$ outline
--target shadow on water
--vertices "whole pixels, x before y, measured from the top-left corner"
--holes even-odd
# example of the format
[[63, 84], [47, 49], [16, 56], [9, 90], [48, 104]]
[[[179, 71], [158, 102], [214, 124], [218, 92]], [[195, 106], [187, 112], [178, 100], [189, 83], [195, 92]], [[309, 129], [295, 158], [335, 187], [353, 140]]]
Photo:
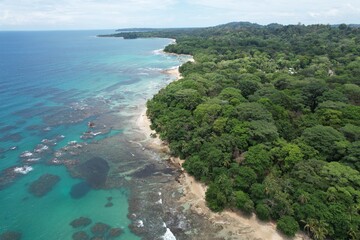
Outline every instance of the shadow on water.
[[94, 157], [78, 166], [78, 171], [82, 177], [82, 178], [86, 179], [86, 181], [91, 187], [96, 189], [99, 188], [104, 187], [106, 182], [107, 176], [110, 168], [108, 162], [102, 158], [98, 157]]
[[21, 134], [19, 133], [15, 133], [11, 134], [8, 134], [0, 138], [0, 142], [20, 142], [23, 138]]
[[7, 126], [0, 128], [0, 135], [2, 133], [6, 133], [16, 129], [18, 128], [16, 126], [8, 125]]
[[70, 193], [71, 197], [75, 199], [78, 199], [84, 197], [91, 189], [90, 185], [86, 182], [81, 182], [72, 186]]

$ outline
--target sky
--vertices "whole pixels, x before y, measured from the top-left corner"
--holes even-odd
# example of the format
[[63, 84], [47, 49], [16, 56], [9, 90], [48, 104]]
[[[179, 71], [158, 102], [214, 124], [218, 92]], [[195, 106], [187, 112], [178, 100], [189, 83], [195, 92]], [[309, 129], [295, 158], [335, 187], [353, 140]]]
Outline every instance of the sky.
[[360, 24], [360, 0], [298, 0], [294, 1], [288, 0], [215, 0], [0, 0], [0, 30], [60, 30], [91, 29], [113, 29], [131, 27], [199, 27], [212, 26], [237, 21], [247, 21], [260, 24], [278, 23], [283, 24], [315, 24], [319, 23], [326, 24], [353, 23]]

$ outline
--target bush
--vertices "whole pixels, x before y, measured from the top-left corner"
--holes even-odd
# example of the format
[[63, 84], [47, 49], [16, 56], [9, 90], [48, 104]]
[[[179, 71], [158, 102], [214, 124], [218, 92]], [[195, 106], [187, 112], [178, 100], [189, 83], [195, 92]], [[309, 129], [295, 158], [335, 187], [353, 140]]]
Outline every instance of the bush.
[[287, 236], [291, 237], [295, 236], [295, 233], [299, 230], [299, 226], [297, 222], [293, 217], [289, 216], [284, 216], [280, 218], [277, 223], [277, 229], [283, 233]]
[[251, 214], [254, 209], [254, 204], [253, 202], [247, 194], [242, 191], [236, 191], [235, 194], [236, 207], [242, 211], [246, 214]]
[[226, 203], [226, 198], [222, 191], [221, 190], [218, 185], [213, 183], [213, 184], [210, 185], [206, 192], [206, 198], [207, 206], [212, 210], [216, 212], [222, 211], [224, 209], [227, 202]]
[[260, 220], [267, 221], [270, 219], [270, 211], [267, 205], [263, 204], [258, 204], [256, 207], [256, 212], [257, 216]]

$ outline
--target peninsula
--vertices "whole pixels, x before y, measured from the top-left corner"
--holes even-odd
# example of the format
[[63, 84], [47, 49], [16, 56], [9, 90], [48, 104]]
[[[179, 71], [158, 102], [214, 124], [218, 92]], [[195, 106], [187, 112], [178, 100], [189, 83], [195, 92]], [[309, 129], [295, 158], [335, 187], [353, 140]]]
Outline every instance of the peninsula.
[[176, 39], [176, 43], [166, 47], [165, 52], [192, 55], [195, 61], [186, 63], [179, 68], [183, 79], [170, 84], [147, 103], [147, 115], [151, 121], [151, 126], [168, 145], [173, 156], [185, 160], [183, 168], [197, 180], [207, 185], [205, 197], [209, 208], [217, 213], [226, 209], [238, 210], [247, 215], [254, 213], [261, 221], [276, 221], [278, 230], [292, 238], [300, 229], [314, 239], [360, 239], [360, 217], [358, 212], [360, 201], [360, 86], [360, 29], [355, 25], [288, 25], [272, 24], [265, 26], [248, 23], [231, 23], [214, 27], [182, 29], [152, 29], [148, 31], [122, 32], [106, 36], [121, 37], [125, 39], [155, 37]]

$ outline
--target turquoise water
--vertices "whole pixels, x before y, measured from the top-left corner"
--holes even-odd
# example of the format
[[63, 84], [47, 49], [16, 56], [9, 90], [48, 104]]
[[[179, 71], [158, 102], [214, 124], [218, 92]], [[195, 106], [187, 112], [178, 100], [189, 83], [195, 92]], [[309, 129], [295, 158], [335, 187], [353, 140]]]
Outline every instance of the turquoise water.
[[[102, 222], [114, 227], [120, 227], [125, 231], [118, 239], [140, 239], [127, 228], [131, 221], [127, 218], [131, 190], [115, 171], [120, 166], [134, 166], [128, 155], [125, 133], [131, 126], [133, 117], [151, 96], [170, 81], [171, 77], [164, 75], [161, 70], [177, 66], [183, 62], [184, 58], [155, 53], [159, 49], [170, 43], [170, 39], [148, 39], [126, 40], [118, 38], [96, 38], [96, 34], [108, 33], [108, 31], [60, 31], [58, 32], [0, 32], [0, 209], [0, 234], [9, 231], [19, 232], [24, 240], [45, 239], [72, 239], [72, 234], [81, 229], [91, 235], [90, 227], [75, 229], [68, 224], [73, 220], [82, 216], [91, 218], [92, 223]], [[99, 156], [106, 160], [110, 167], [106, 184], [100, 188], [93, 188], [81, 198], [73, 198], [70, 194], [71, 188], [76, 184], [84, 181], [84, 177], [76, 174], [78, 165], [54, 164], [54, 158], [63, 162], [70, 160], [76, 163], [82, 163], [91, 158]], [[52, 174], [60, 177], [60, 181], [42, 197], [36, 197], [29, 190], [29, 186], [43, 174]], [[15, 168], [20, 168], [25, 166], [32, 170], [24, 174], [15, 172]], [[69, 141], [76, 141], [80, 147], [76, 149]], [[105, 207], [110, 196], [113, 207]], [[107, 138], [118, 145], [109, 146]], [[32, 156], [21, 156], [27, 150]], [[88, 122], [94, 122], [96, 127], [89, 127]]]

